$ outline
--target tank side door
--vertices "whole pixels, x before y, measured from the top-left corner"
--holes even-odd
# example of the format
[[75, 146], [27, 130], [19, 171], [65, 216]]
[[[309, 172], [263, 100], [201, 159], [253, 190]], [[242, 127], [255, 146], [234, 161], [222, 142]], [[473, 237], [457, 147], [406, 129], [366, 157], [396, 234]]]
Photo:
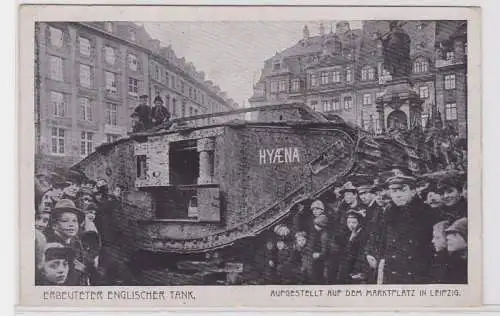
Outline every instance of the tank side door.
[[206, 187], [197, 189], [198, 213], [198, 221], [215, 222], [219, 222], [221, 219], [221, 211], [220, 194], [220, 190], [218, 186], [216, 187]]

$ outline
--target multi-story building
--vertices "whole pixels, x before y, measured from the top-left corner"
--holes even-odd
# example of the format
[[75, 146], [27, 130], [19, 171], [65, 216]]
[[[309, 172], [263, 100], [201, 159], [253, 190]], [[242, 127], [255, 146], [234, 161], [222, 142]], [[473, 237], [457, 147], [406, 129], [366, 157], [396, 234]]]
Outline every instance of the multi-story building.
[[237, 107], [236, 103], [223, 92], [211, 81], [205, 80], [205, 74], [196, 70], [193, 64], [177, 57], [171, 47], [161, 47], [159, 41], [151, 38], [144, 27], [131, 22], [104, 22], [78, 23], [36, 23], [36, 63], [35, 86], [36, 139], [37, 169], [51, 169], [57, 166], [68, 166], [92, 152], [97, 145], [107, 142], [111, 142], [127, 134], [131, 127], [130, 115], [138, 104], [138, 97], [143, 94], [148, 94], [151, 104], [156, 96], [161, 97], [174, 118], [231, 110]]
[[[377, 114], [376, 101], [385, 91], [386, 83], [392, 79], [383, 66], [383, 49], [380, 37], [389, 31], [389, 21], [364, 21], [361, 29], [351, 29], [348, 22], [342, 20], [336, 24], [336, 31], [325, 32], [325, 28], [320, 24], [318, 36], [311, 36], [307, 25], [303, 30], [303, 37], [297, 44], [282, 51], [264, 62], [261, 78], [254, 86], [254, 95], [248, 100], [252, 106], [293, 102], [301, 102], [320, 112], [339, 116], [346, 121], [358, 125], [373, 132], [381, 131], [381, 123]], [[459, 132], [464, 136], [466, 124], [466, 67], [464, 55], [464, 43], [466, 43], [466, 21], [405, 21], [402, 26], [411, 39], [410, 55], [412, 63], [412, 72], [409, 79], [414, 90], [423, 101], [422, 124], [426, 124], [431, 114], [438, 112], [444, 120], [459, 127]], [[442, 54], [441, 49], [444, 45], [451, 53]]]

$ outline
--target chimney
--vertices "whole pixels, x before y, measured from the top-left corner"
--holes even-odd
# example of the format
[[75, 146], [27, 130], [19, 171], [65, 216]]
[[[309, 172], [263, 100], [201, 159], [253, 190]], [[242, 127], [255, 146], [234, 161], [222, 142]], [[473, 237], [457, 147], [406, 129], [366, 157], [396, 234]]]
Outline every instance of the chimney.
[[325, 34], [325, 28], [323, 24], [323, 22], [321, 22], [319, 28], [319, 32], [320, 36], [324, 36]]
[[310, 35], [309, 30], [307, 25], [305, 25], [303, 29], [303, 36], [304, 40], [310, 39], [309, 38]]

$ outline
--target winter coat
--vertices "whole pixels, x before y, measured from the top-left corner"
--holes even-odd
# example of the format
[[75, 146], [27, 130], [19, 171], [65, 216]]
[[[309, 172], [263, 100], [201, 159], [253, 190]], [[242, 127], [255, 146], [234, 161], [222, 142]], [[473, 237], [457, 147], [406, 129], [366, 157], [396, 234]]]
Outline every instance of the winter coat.
[[430, 273], [429, 283], [436, 284], [441, 284], [446, 283], [449, 256], [447, 250], [445, 249], [434, 254], [432, 263]]
[[135, 108], [134, 113], [136, 113], [138, 117], [140, 122], [142, 123], [144, 128], [147, 129], [151, 128], [152, 125], [151, 120], [151, 107], [142, 103]]
[[433, 221], [430, 207], [424, 203], [420, 198], [415, 197], [409, 204], [401, 207], [391, 204], [385, 212], [380, 226], [379, 234], [371, 234], [371, 240], [367, 249], [366, 253], [375, 257], [380, 264], [380, 259], [385, 259], [383, 282], [385, 284], [418, 284], [427, 283], [433, 255], [432, 243]]
[[463, 251], [458, 251], [450, 253], [447, 261], [447, 265], [446, 274], [444, 278], [444, 282], [442, 283], [449, 284], [468, 284], [468, 269], [467, 254], [465, 250]]
[[296, 276], [294, 272], [293, 258], [293, 249], [288, 245], [281, 249], [277, 249], [276, 262], [276, 270], [280, 285], [281, 284], [294, 284], [296, 280]]
[[340, 253], [341, 260], [338, 275], [338, 281], [342, 284], [352, 284], [354, 280], [350, 277], [352, 274], [365, 273], [363, 268], [364, 258], [364, 251], [368, 238], [367, 229], [362, 227], [357, 234], [350, 240], [351, 234], [350, 230], [343, 235], [337, 237], [337, 244], [339, 244], [341, 248]]
[[[328, 232], [324, 229], [320, 231], [315, 231], [311, 233], [308, 239], [307, 259], [307, 271], [309, 278], [308, 282], [311, 284], [326, 284], [325, 267], [325, 263], [328, 259], [330, 254], [330, 237]], [[315, 252], [319, 254], [319, 258], [313, 258]]]
[[170, 114], [167, 108], [162, 105], [158, 106], [155, 105], [152, 109], [152, 117], [153, 123], [154, 125], [158, 125], [170, 119]]
[[[83, 247], [80, 238], [76, 236], [70, 239], [69, 243], [62, 239], [52, 228], [48, 228], [45, 232], [46, 242], [49, 243], [59, 243], [70, 248], [72, 248], [75, 253], [75, 260], [85, 264], [85, 257]], [[82, 272], [75, 269], [75, 263], [70, 261], [69, 267], [69, 271], [67, 279], [64, 285], [69, 286], [81, 286], [88, 285], [89, 280], [87, 272]]]

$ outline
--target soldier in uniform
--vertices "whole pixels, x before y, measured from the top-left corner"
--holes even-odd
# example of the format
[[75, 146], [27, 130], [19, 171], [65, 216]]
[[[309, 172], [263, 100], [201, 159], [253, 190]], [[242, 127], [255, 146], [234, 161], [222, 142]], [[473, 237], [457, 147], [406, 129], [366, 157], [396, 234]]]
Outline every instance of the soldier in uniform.
[[391, 284], [424, 284], [429, 282], [428, 277], [433, 255], [432, 242], [433, 223], [430, 208], [416, 195], [416, 179], [408, 169], [395, 168], [391, 171], [392, 176], [387, 179], [386, 183], [392, 203], [384, 213], [378, 234], [372, 234], [370, 239], [375, 240], [367, 247], [366, 258], [371, 268], [379, 270], [378, 283]]

